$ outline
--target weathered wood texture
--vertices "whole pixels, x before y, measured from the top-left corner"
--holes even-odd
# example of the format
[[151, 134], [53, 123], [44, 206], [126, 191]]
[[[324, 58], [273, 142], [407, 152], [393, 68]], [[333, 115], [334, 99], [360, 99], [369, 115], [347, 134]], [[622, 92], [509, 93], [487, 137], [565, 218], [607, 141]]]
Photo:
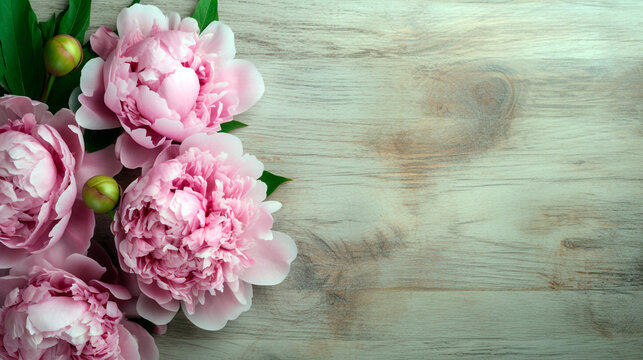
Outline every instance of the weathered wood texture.
[[[296, 178], [271, 196], [286, 205], [277, 215], [276, 228], [294, 236], [300, 253], [287, 280], [277, 287], [256, 288], [253, 308], [220, 332], [210, 333], [196, 329], [181, 316], [171, 323], [168, 334], [157, 339], [163, 359], [254, 358], [258, 359], [347, 358], [381, 359], [402, 358], [640, 358], [643, 348], [643, 1], [442, 1], [370, 0], [342, 1], [249, 0], [220, 2], [220, 18], [235, 30], [239, 57], [253, 61], [263, 74], [268, 90], [258, 105], [238, 118], [251, 126], [236, 132], [248, 151], [262, 159], [270, 171]], [[114, 24], [119, 9], [130, 1], [94, 1], [92, 25]], [[196, 1], [142, 0], [187, 16]], [[41, 18], [67, 0], [32, 0]]]

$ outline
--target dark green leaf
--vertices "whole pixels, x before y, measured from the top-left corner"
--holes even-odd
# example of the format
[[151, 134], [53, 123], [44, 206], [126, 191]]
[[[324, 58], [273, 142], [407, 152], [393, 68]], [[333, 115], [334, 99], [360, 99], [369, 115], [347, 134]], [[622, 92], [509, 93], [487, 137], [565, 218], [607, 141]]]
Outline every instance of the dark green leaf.
[[50, 18], [50, 19], [45, 22], [39, 22], [39, 27], [41, 31], [42, 35], [42, 41], [44, 45], [50, 38], [51, 38], [55, 35], [56, 25], [56, 15], [54, 12]]
[[34, 99], [39, 99], [42, 91], [45, 74], [43, 55], [43, 46], [41, 33], [36, 16], [27, 0], [1, 0], [0, 5], [0, 44], [4, 61], [0, 63], [0, 74], [4, 74], [7, 89], [11, 94], [28, 96]]
[[82, 67], [92, 58], [96, 56], [87, 48], [83, 48], [83, 61], [79, 67], [70, 73], [64, 76], [56, 78], [51, 92], [47, 101], [50, 110], [53, 114], [62, 108], [68, 108], [69, 100], [71, 94], [75, 88], [79, 86]]
[[267, 184], [267, 196], [268, 196], [277, 189], [278, 186], [285, 182], [292, 181], [291, 179], [276, 175], [265, 170], [259, 180]]
[[218, 20], [218, 0], [199, 0], [196, 6], [192, 17], [197, 20], [200, 30], [202, 31], [213, 21]]
[[135, 4], [139, 4], [140, 2], [140, 0], [133, 0], [130, 4], [129, 6], [131, 6]]
[[123, 132], [123, 128], [117, 128], [105, 130], [95, 130], [85, 129], [83, 136], [84, 136], [85, 148], [88, 153], [94, 152], [103, 149], [108, 146], [115, 143], [117, 138]]
[[221, 124], [221, 130], [218, 132], [228, 133], [233, 130], [240, 128], [242, 128], [248, 126], [247, 124], [234, 120]]
[[91, 9], [91, 0], [69, 0], [69, 7], [62, 17], [58, 31], [59, 34], [68, 34], [78, 39], [81, 44], [84, 42], [85, 33], [89, 25]]

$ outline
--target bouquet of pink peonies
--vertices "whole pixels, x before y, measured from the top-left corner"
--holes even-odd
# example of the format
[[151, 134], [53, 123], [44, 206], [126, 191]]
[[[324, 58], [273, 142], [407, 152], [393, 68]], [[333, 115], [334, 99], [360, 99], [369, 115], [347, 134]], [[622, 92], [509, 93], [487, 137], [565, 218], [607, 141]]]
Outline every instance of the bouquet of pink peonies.
[[[207, 330], [218, 330], [250, 308], [253, 285], [275, 285], [284, 280], [298, 251], [290, 236], [272, 229], [273, 215], [282, 205], [265, 199], [281, 184], [289, 179], [269, 173], [255, 156], [245, 154], [240, 140], [227, 132], [247, 125], [232, 119], [255, 104], [265, 91], [262, 77], [251, 62], [236, 59], [232, 29], [218, 21], [217, 0], [199, 0], [192, 16], [185, 18], [136, 1], [119, 13], [114, 31], [102, 25], [83, 46], [91, 9], [91, 0], [70, 0], [68, 9], [39, 23], [27, 0], [1, 0], [0, 11], [0, 359], [159, 359], [158, 351], [148, 328], [160, 335], [180, 308], [193, 324]], [[94, 213], [109, 213], [114, 244], [101, 244], [91, 239], [96, 225]], [[141, 174], [128, 185], [113, 179], [124, 168], [135, 169]]]

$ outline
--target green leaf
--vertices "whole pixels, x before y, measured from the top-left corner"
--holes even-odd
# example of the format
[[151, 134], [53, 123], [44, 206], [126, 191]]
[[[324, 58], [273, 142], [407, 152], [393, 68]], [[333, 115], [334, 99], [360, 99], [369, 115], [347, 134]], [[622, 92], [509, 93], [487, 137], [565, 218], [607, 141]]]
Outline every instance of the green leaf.
[[128, 7], [133, 5], [135, 4], [139, 4], [140, 2], [140, 0], [133, 0]]
[[41, 31], [42, 35], [42, 41], [44, 45], [50, 38], [51, 38], [55, 35], [56, 25], [56, 15], [55, 13], [45, 22], [39, 22], [39, 27]]
[[268, 196], [277, 189], [278, 186], [285, 182], [292, 181], [291, 179], [276, 175], [265, 170], [259, 180], [267, 184], [267, 196]]
[[59, 34], [68, 34], [78, 39], [81, 44], [84, 42], [85, 33], [89, 25], [91, 9], [91, 0], [69, 0], [69, 7], [62, 17], [58, 31]]
[[95, 130], [85, 129], [83, 135], [85, 144], [85, 148], [88, 153], [94, 152], [103, 149], [108, 146], [115, 143], [119, 135], [123, 134], [123, 128], [118, 128], [103, 130]]
[[75, 88], [79, 86], [80, 82], [81, 70], [88, 61], [96, 56], [92, 51], [85, 47], [83, 49], [83, 62], [75, 70], [64, 76], [56, 78], [51, 92], [47, 101], [50, 110], [53, 114], [62, 108], [69, 108], [69, 99], [71, 94]]
[[0, 74], [3, 74], [7, 89], [11, 94], [28, 96], [34, 99], [39, 99], [42, 91], [45, 75], [42, 37], [36, 16], [27, 0], [1, 0], [0, 5], [0, 45], [2, 49], [3, 62], [1, 64]]
[[235, 129], [242, 128], [248, 126], [247, 124], [234, 120], [224, 123], [221, 124], [221, 130], [218, 132], [228, 133]]
[[213, 21], [218, 20], [218, 0], [199, 0], [196, 6], [192, 17], [197, 20], [200, 30], [202, 31]]

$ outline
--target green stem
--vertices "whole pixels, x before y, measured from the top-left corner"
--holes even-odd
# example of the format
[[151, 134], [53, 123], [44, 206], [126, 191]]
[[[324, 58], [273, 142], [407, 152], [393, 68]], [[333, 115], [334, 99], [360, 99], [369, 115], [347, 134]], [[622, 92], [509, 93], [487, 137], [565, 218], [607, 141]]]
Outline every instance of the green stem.
[[114, 210], [110, 210], [108, 213], [110, 216], [112, 220], [114, 220], [115, 214]]
[[41, 102], [46, 103], [47, 101], [52, 88], [56, 77], [52, 75], [48, 75], [48, 81], [44, 92], [41, 98]]

